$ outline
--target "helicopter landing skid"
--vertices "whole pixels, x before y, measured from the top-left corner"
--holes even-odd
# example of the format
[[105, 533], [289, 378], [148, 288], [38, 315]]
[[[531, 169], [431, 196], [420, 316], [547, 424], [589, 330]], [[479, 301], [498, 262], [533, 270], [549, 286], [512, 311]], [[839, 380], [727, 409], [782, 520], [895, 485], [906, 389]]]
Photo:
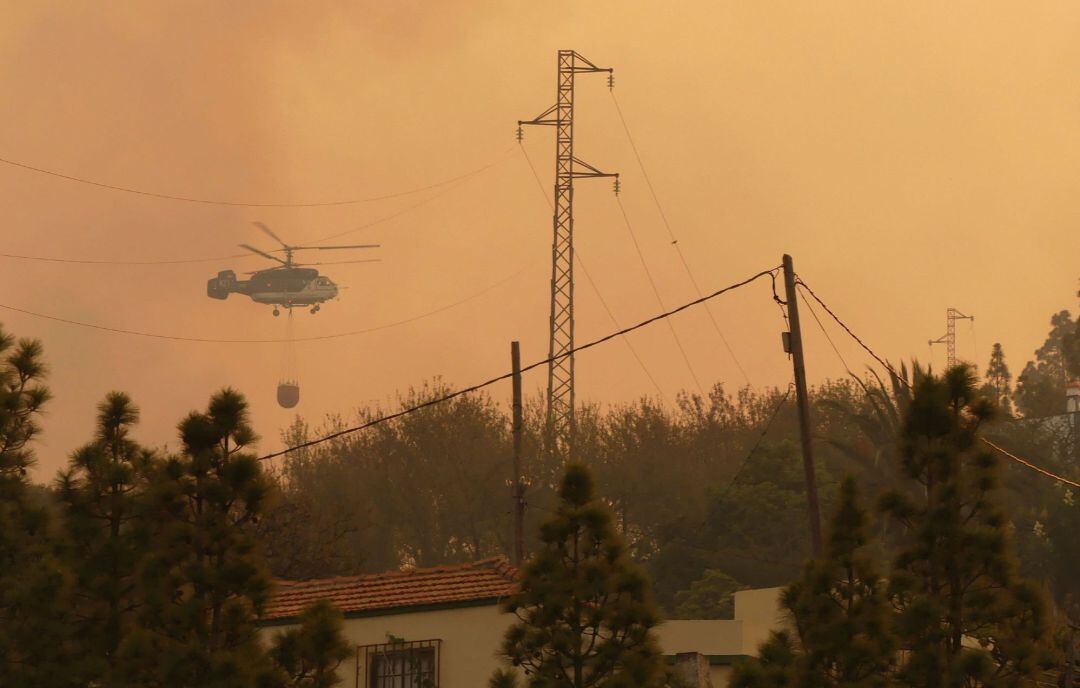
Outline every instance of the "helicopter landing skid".
[[[321, 311], [321, 304], [315, 304], [308, 310], [313, 315]], [[279, 306], [275, 306], [272, 312], [273, 316], [276, 317], [280, 316], [280, 311]], [[284, 308], [290, 311], [294, 308], [299, 306], [290, 304], [288, 305], [280, 305], [280, 308]]]

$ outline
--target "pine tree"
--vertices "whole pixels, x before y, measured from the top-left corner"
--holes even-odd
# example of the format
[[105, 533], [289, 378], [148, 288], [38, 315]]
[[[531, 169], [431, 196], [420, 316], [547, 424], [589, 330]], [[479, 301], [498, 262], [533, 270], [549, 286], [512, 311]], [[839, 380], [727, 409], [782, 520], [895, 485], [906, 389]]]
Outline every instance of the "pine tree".
[[1001, 412], [1006, 416], [1011, 416], [1013, 412], [1012, 403], [1012, 376], [1006, 363], [1001, 343], [994, 343], [991, 355], [985, 374], [985, 383], [982, 390], [982, 394], [995, 401]]
[[32, 443], [40, 431], [38, 419], [51, 394], [43, 383], [46, 373], [41, 344], [34, 340], [15, 340], [0, 328], [0, 681], [4, 686], [46, 688], [77, 685], [67, 670], [70, 660], [69, 576], [58, 556], [55, 534], [42, 496], [33, 489], [27, 479], [27, 472], [34, 462]]
[[80, 641], [80, 662], [70, 669], [81, 673], [86, 681], [95, 685], [114, 686], [121, 685], [120, 648], [132, 627], [139, 604], [136, 577], [146, 542], [142, 492], [152, 454], [130, 439], [130, 431], [138, 423], [139, 411], [128, 396], [119, 392], [111, 392], [99, 406], [95, 439], [72, 455], [68, 469], [58, 477], [58, 489], [66, 530], [71, 543], [67, 558], [75, 575], [74, 601], [75, 629]]
[[[539, 549], [523, 568], [519, 591], [507, 602], [505, 609], [519, 620], [507, 630], [501, 652], [513, 667], [524, 671], [528, 685], [538, 688], [548, 686], [613, 688], [633, 686], [643, 688], [663, 685], [666, 676], [653, 629], [659, 620], [645, 575], [629, 560], [614, 529], [610, 511], [594, 494], [591, 473], [582, 465], [568, 465], [562, 482], [556, 514], [541, 526]], [[516, 683], [516, 673], [500, 671], [492, 679], [493, 685], [507, 686]]]
[[731, 686], [738, 688], [779, 688], [786, 686], [825, 688], [878, 688], [889, 685], [896, 647], [884, 582], [866, 551], [869, 516], [859, 505], [855, 480], [849, 477], [842, 483], [838, 508], [832, 520], [825, 558], [808, 563], [801, 578], [783, 591], [780, 602], [790, 618], [793, 629], [774, 632], [759, 653], [759, 657], [737, 667]]
[[324, 600], [315, 603], [306, 609], [300, 617], [300, 625], [276, 636], [270, 650], [270, 656], [277, 671], [272, 684], [284, 688], [329, 688], [342, 682], [336, 672], [337, 667], [350, 653], [350, 647], [342, 634], [343, 624], [341, 612], [330, 603]]
[[675, 618], [688, 619], [729, 619], [733, 617], [734, 609], [734, 593], [746, 587], [722, 571], [715, 569], [707, 569], [701, 578], [693, 582], [687, 590], [675, 594]]
[[1018, 578], [1007, 523], [996, 503], [995, 490], [998, 482], [996, 458], [978, 443], [979, 432], [994, 412], [995, 404], [977, 394], [974, 372], [967, 366], [957, 366], [939, 377], [917, 369], [910, 408], [904, 422], [901, 451], [905, 474], [925, 488], [920, 499], [896, 491], [883, 498], [883, 509], [905, 528], [908, 537], [895, 561], [889, 591], [898, 614], [895, 625], [906, 658], [897, 675], [903, 683], [921, 688], [1017, 685], [1037, 671], [1047, 658], [1045, 650], [1046, 612], [1037, 589]]
[[212, 397], [206, 413], [192, 412], [179, 426], [183, 455], [167, 459], [155, 475], [152, 486], [155, 516], [162, 524], [153, 537], [153, 549], [143, 570], [144, 601], [141, 617], [145, 630], [128, 643], [128, 652], [141, 684], [182, 688], [242, 688], [252, 685], [268, 670], [265, 653], [259, 644], [255, 622], [268, 596], [269, 582], [251, 528], [264, 510], [269, 486], [254, 456], [245, 451], [256, 439], [249, 422], [247, 403], [239, 393], [226, 389]]
[[1079, 349], [1073, 343], [1079, 341], [1074, 335], [1077, 326], [1069, 312], [1064, 310], [1052, 316], [1050, 323], [1051, 328], [1044, 343], [1035, 353], [1035, 360], [1028, 362], [1018, 377], [1014, 398], [1018, 411], [1029, 418], [1061, 414], [1065, 404], [1065, 383], [1068, 376], [1069, 361], [1076, 360], [1080, 365], [1080, 355], [1074, 356], [1070, 353]]

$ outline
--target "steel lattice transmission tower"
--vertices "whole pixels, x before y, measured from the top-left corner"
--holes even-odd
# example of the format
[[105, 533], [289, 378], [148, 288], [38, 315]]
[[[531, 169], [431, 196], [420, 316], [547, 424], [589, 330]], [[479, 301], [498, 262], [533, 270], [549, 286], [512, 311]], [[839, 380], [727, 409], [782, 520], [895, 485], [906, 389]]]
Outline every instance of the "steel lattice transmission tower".
[[553, 226], [549, 356], [547, 398], [547, 439], [549, 451], [566, 461], [570, 458], [575, 434], [574, 349], [573, 208], [574, 180], [580, 178], [614, 177], [616, 194], [619, 189], [618, 175], [603, 172], [574, 156], [574, 110], [575, 78], [578, 73], [608, 72], [608, 86], [613, 86], [613, 69], [599, 67], [572, 50], [559, 50], [558, 55], [558, 81], [556, 103], [532, 120], [518, 121], [517, 140], [523, 139], [522, 125], [556, 126], [556, 155]]
[[950, 307], [947, 310], [947, 327], [946, 334], [938, 338], [928, 342], [931, 347], [936, 344], [946, 344], [947, 352], [947, 369], [951, 369], [957, 364], [956, 345], [956, 320], [967, 320], [974, 321], [974, 316], [968, 316], [962, 313], [957, 309]]

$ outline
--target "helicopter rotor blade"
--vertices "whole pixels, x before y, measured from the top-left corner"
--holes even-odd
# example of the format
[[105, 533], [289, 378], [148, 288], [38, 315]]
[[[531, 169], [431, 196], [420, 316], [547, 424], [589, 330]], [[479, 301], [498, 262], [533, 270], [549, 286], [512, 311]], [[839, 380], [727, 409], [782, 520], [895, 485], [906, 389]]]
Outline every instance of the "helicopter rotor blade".
[[284, 265], [288, 264], [279, 258], [247, 244], [240, 244], [239, 246], [244, 249], [261, 256], [275, 261]]
[[268, 226], [263, 223], [259, 221], [255, 221], [253, 224], [279, 243], [285, 248], [289, 248], [287, 244], [278, 237]]
[[382, 246], [379, 244], [364, 244], [360, 245], [344, 245], [322, 246], [301, 246], [291, 247], [295, 250], [328, 250], [351, 249], [361, 249], [378, 248]]
[[356, 262], [382, 262], [382, 258], [362, 258], [358, 260], [325, 260], [321, 262], [294, 262], [294, 265], [298, 267], [317, 266], [343, 266], [352, 265]]

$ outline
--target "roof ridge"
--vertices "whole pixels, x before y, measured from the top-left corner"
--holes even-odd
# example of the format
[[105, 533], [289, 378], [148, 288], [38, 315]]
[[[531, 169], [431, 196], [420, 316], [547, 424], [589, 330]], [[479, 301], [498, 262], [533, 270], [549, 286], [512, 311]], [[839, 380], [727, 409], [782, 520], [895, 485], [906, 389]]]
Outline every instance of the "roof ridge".
[[324, 584], [344, 583], [376, 580], [384, 578], [391, 579], [433, 573], [446, 573], [456, 571], [464, 571], [480, 568], [490, 568], [505, 576], [516, 580], [516, 570], [504, 555], [495, 555], [487, 558], [466, 562], [441, 564], [436, 566], [408, 568], [378, 572], [370, 572], [351, 575], [320, 578], [296, 579], [275, 579], [275, 584], [286, 586], [297, 584], [309, 584], [317, 582]]
[[296, 617], [312, 600], [325, 599], [335, 602], [344, 613], [399, 608], [429, 604], [455, 603], [485, 600], [498, 601], [517, 589], [518, 578], [517, 569], [502, 555], [474, 561], [420, 568], [319, 579], [278, 581], [264, 615], [264, 620]]

